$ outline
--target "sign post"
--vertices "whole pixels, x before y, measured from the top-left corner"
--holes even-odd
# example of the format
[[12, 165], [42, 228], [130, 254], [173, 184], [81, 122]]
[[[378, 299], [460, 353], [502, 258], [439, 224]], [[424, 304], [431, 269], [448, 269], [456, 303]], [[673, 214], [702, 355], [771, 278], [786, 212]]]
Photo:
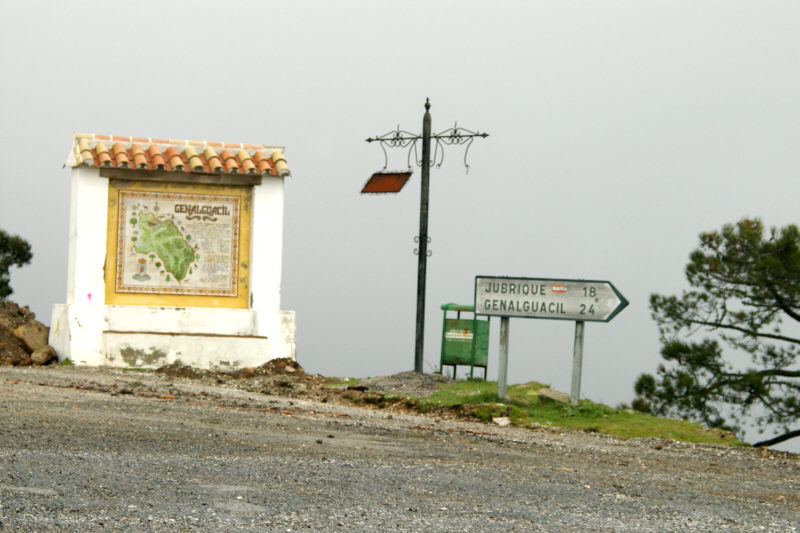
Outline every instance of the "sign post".
[[578, 405], [580, 397], [581, 378], [582, 372], [583, 342], [584, 338], [584, 321], [575, 321], [575, 335], [573, 357], [573, 365], [570, 401], [571, 405]]
[[540, 278], [527, 278], [484, 276], [475, 277], [474, 308], [476, 314], [501, 317], [500, 348], [498, 378], [498, 397], [505, 399], [506, 394], [509, 318], [513, 317], [545, 319], [572, 320], [576, 322], [573, 361], [572, 388], [570, 398], [572, 404], [577, 405], [580, 398], [584, 329], [586, 321], [608, 322], [626, 307], [629, 303], [610, 281]]
[[498, 397], [502, 400], [506, 400], [506, 391], [508, 359], [508, 347], [509, 317], [501, 317], [500, 332], [500, 343], [498, 369]]

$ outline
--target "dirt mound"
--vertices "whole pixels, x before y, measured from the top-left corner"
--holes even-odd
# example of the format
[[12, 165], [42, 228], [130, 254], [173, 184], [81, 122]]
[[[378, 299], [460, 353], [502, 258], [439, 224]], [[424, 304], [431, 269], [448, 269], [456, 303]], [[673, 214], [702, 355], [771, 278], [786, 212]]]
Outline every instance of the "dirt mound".
[[365, 387], [370, 391], [386, 394], [395, 394], [410, 395], [420, 397], [427, 397], [437, 391], [442, 383], [450, 383], [455, 380], [439, 374], [422, 374], [412, 371], [408, 371], [392, 375], [372, 378], [361, 380], [359, 384]]
[[27, 306], [21, 307], [11, 301], [5, 301], [0, 306], [0, 364], [9, 365], [18, 365], [45, 364], [52, 361], [55, 356], [54, 352], [47, 357], [30, 357], [33, 353], [47, 346], [47, 337], [48, 329], [43, 325], [35, 320], [35, 315]]
[[369, 378], [361, 381], [356, 385], [345, 385], [334, 379], [307, 373], [297, 361], [289, 358], [281, 358], [271, 360], [257, 367], [247, 367], [230, 370], [201, 370], [177, 362], [157, 368], [156, 373], [172, 377], [193, 379], [262, 394], [322, 401], [364, 405], [374, 405], [384, 408], [392, 405], [399, 410], [404, 409], [402, 401], [385, 397], [396, 395], [423, 397], [429, 396], [439, 389], [440, 384], [453, 382], [452, 379], [436, 374], [419, 374], [410, 371], [388, 376]]
[[179, 361], [158, 368], [155, 372], [169, 376], [196, 379], [212, 377], [221, 378], [246, 378], [270, 376], [290, 375], [301, 379], [308, 376], [300, 364], [289, 358], [277, 358], [269, 361], [258, 367], [246, 367], [229, 371], [219, 370], [215, 371], [198, 369], [184, 364]]
[[292, 374], [299, 377], [306, 375], [306, 374], [302, 366], [296, 361], [289, 358], [277, 358], [269, 361], [253, 370], [254, 375], [258, 376], [288, 374]]
[[0, 324], [0, 364], [9, 365], [31, 364], [30, 356], [25, 350], [22, 343], [13, 335], [9, 329]]

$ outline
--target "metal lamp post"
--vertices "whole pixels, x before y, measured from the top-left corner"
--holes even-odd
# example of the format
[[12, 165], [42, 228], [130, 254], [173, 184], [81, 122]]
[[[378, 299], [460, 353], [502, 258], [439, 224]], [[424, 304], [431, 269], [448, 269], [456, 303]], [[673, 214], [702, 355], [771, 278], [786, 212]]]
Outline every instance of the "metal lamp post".
[[[429, 183], [430, 167], [435, 165], [440, 168], [444, 158], [444, 145], [467, 144], [464, 159], [465, 167], [469, 168], [466, 162], [467, 152], [475, 137], [488, 137], [487, 133], [475, 132], [456, 126], [436, 134], [431, 133], [430, 101], [426, 98], [422, 135], [412, 134], [398, 128], [381, 136], [367, 138], [367, 142], [379, 142], [384, 152], [385, 160], [383, 171], [375, 172], [361, 191], [365, 193], [395, 193], [401, 191], [411, 172], [385, 172], [388, 161], [386, 147], [395, 147], [408, 148], [407, 164], [410, 170], [412, 150], [415, 155], [415, 161], [421, 168], [421, 185], [419, 234], [415, 239], [420, 246], [415, 251], [419, 258], [418, 262], [415, 351], [414, 370], [418, 373], [423, 373], [423, 355], [427, 259], [430, 254], [428, 247]], [[416, 160], [416, 145], [418, 140], [422, 141], [422, 160]], [[431, 156], [431, 139], [436, 141], [436, 152]]]

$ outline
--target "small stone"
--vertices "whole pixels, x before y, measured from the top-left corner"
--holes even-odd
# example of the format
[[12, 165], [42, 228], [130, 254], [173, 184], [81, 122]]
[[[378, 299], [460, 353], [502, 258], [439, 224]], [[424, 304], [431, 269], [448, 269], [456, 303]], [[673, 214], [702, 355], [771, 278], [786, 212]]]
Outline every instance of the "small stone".
[[505, 427], [510, 425], [511, 421], [509, 417], [494, 417], [496, 418], [492, 418], [492, 422], [497, 425], [501, 427]]
[[536, 392], [540, 399], [547, 400], [555, 401], [561, 403], [569, 403], [569, 395], [565, 393], [561, 392], [546, 387], [537, 390]]

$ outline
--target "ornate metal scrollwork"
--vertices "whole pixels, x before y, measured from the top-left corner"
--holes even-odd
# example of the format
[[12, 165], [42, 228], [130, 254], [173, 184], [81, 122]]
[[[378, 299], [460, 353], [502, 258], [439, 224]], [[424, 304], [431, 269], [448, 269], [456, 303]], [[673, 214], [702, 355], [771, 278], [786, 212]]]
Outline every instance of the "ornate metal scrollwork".
[[466, 144], [463, 161], [467, 174], [470, 168], [467, 162], [467, 155], [475, 137], [488, 137], [488, 133], [477, 132], [458, 127], [456, 122], [453, 127], [431, 136], [431, 138], [436, 140], [433, 157], [431, 163], [432, 164], [438, 160], [436, 164], [437, 168], [441, 167], [444, 160], [444, 145], [461, 145]]
[[388, 156], [386, 148], [409, 148], [407, 159], [408, 168], [411, 168], [411, 151], [416, 149], [416, 141], [422, 138], [420, 135], [416, 135], [410, 132], [400, 129], [399, 124], [397, 129], [390, 131], [383, 135], [366, 139], [366, 142], [378, 142], [383, 152], [385, 163], [382, 170], [386, 169], [388, 165]]
[[[428, 249], [426, 251], [426, 256], [429, 257], [432, 255], [432, 250]], [[420, 240], [420, 239], [418, 235], [414, 237], [414, 242], [419, 244]], [[420, 252], [419, 248], [415, 248], [414, 251], [414, 255], [418, 255], [421, 253]], [[431, 237], [427, 236], [426, 240], [427, 244], [431, 244]]]
[[[453, 127], [431, 135], [431, 139], [435, 141], [434, 153], [428, 166], [440, 168], [444, 160], [444, 145], [466, 145], [464, 156], [464, 163], [467, 173], [470, 167], [467, 162], [468, 151], [475, 137], [488, 137], [488, 133], [478, 132], [458, 127], [456, 122]], [[423, 164], [422, 160], [418, 153], [417, 144], [423, 137], [401, 129], [398, 124], [398, 128], [380, 136], [367, 138], [366, 142], [378, 142], [384, 154], [384, 165], [382, 171], [388, 167], [388, 156], [386, 148], [408, 148], [407, 155], [407, 162], [408, 168], [412, 168], [412, 152], [414, 163], [420, 168]]]

